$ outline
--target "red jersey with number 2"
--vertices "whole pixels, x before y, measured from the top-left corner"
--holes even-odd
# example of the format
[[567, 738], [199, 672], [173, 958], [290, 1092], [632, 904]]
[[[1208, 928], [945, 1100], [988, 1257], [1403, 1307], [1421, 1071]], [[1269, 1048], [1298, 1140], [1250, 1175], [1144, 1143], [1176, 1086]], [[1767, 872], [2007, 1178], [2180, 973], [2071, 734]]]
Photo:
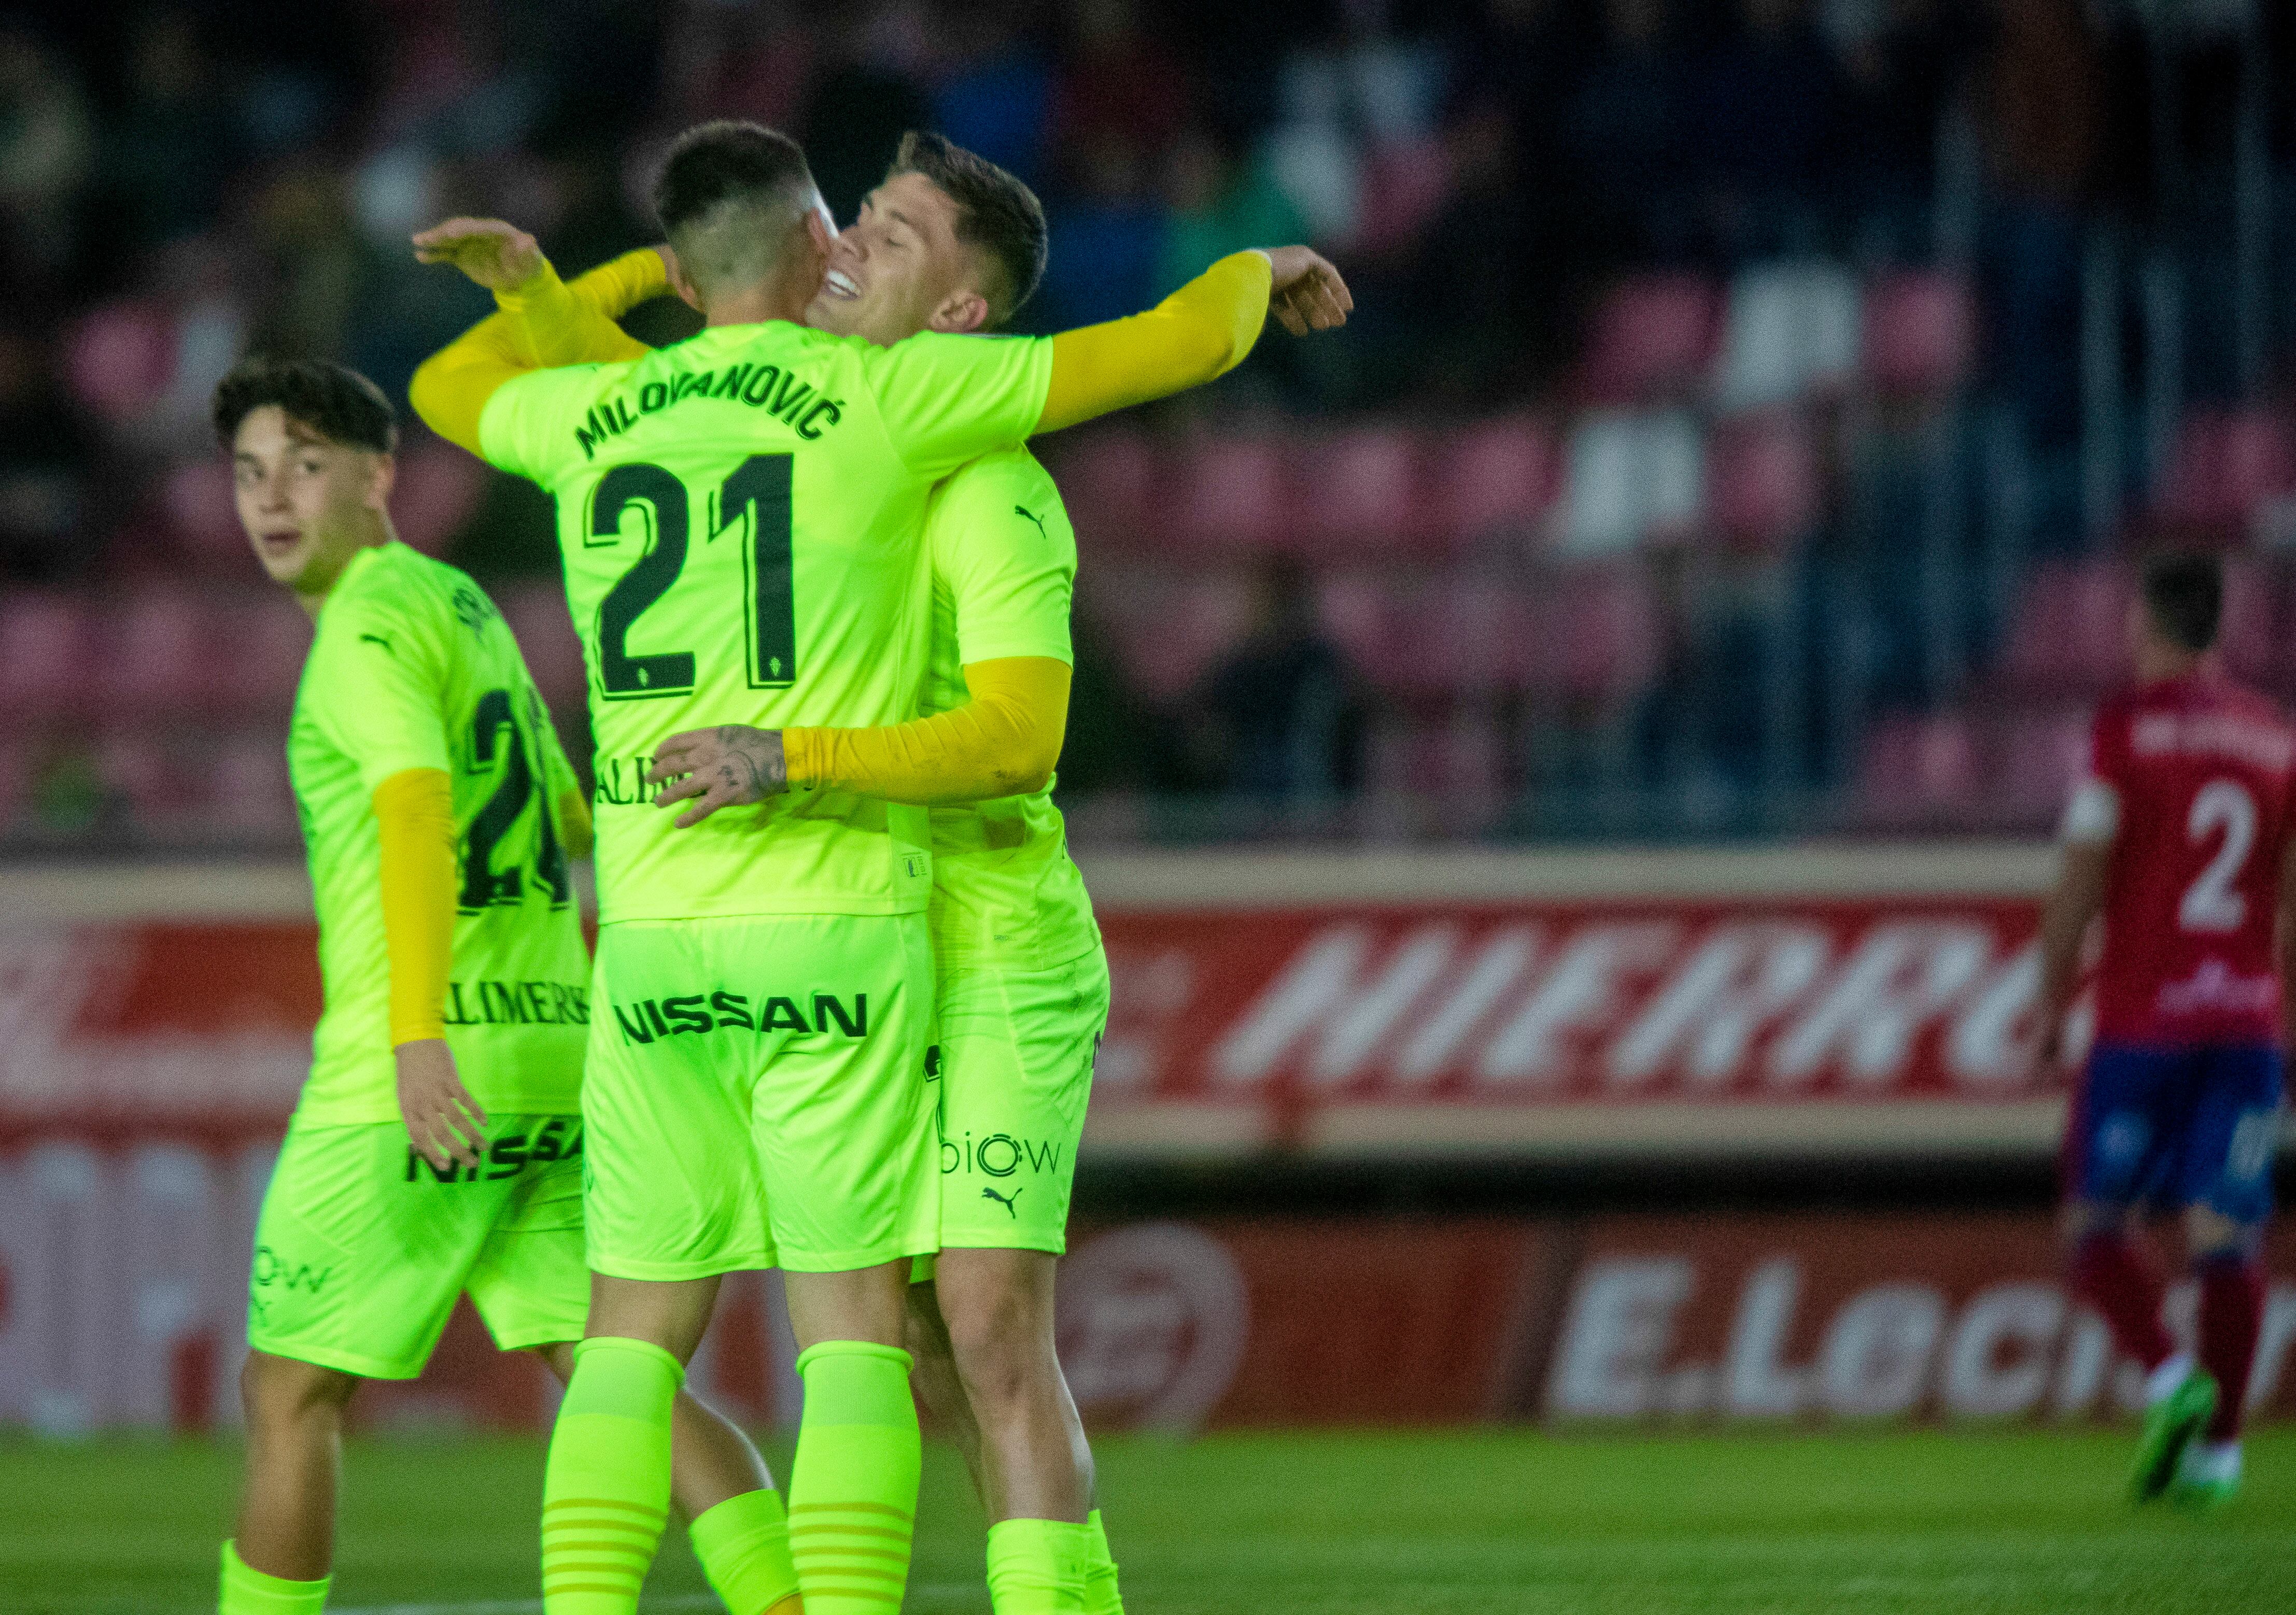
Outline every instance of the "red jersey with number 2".
[[2217, 676], [2198, 674], [2142, 685], [2107, 701], [2096, 714], [2091, 742], [2091, 775], [2112, 790], [2119, 808], [2104, 907], [2105, 943], [2097, 986], [2099, 1041], [2157, 1045], [2279, 1042], [2281, 991], [2273, 954], [2282, 855], [2290, 830], [2292, 781], [2296, 781], [2296, 730], [2273, 702]]

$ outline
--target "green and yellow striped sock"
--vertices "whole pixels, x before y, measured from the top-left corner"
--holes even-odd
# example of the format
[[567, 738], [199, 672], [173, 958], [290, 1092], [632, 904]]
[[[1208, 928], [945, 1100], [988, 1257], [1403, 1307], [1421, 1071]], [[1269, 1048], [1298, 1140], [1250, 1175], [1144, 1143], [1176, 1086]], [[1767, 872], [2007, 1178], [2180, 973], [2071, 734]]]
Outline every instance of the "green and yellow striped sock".
[[1088, 1534], [1084, 1606], [1087, 1615], [1125, 1615], [1119, 1587], [1118, 1567], [1111, 1554], [1099, 1509], [1091, 1510], [1085, 1526]]
[[219, 1615], [316, 1615], [324, 1609], [332, 1577], [306, 1581], [280, 1578], [252, 1569], [238, 1554], [234, 1540], [226, 1540], [221, 1546], [218, 1605]]
[[574, 1368], [552, 1436], [545, 1472], [541, 1534], [541, 1569], [545, 1615], [632, 1615], [664, 1524], [670, 1496], [672, 1408], [684, 1371], [672, 1354], [645, 1341], [617, 1337], [595, 1337], [577, 1345]]
[[800, 1355], [797, 1365], [804, 1384], [803, 1414], [789, 1486], [791, 1544], [806, 1615], [892, 1615], [900, 1609], [909, 1561], [921, 1466], [921, 1438], [908, 1380], [912, 1358], [899, 1349], [864, 1341], [839, 1340], [819, 1343]]
[[988, 1531], [987, 1578], [995, 1615], [1081, 1615], [1086, 1608], [1086, 1568], [1090, 1553], [1091, 1529], [1087, 1524], [1021, 1517], [994, 1523]]
[[788, 1520], [780, 1494], [768, 1488], [740, 1494], [704, 1512], [692, 1521], [688, 1537], [709, 1583], [732, 1615], [767, 1615], [786, 1601], [796, 1610], [799, 1584], [791, 1558]]

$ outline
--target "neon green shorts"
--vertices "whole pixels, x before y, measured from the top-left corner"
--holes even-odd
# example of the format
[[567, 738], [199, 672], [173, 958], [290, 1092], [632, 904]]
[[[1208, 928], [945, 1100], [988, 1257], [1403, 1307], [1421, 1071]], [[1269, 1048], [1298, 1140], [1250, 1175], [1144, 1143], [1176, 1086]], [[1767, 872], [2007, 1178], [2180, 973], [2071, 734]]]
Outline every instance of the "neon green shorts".
[[1021, 1249], [1062, 1253], [1078, 1147], [1086, 1111], [1095, 1053], [1109, 1013], [1110, 980], [1104, 952], [1098, 947], [1066, 963], [1046, 970], [962, 968], [945, 972], [939, 985], [940, 1242], [944, 1247]]
[[916, 916], [776, 916], [613, 923], [599, 934], [584, 1100], [589, 1266], [609, 1276], [670, 1282], [775, 1265], [802, 1272], [845, 1272], [933, 1249], [936, 1240], [931, 1104], [924, 1071], [931, 1010], [931, 960], [925, 917]]
[[283, 1144], [258, 1219], [250, 1289], [249, 1342], [255, 1349], [373, 1379], [408, 1379], [421, 1373], [459, 1295], [466, 1290], [498, 1347], [505, 1351], [582, 1338], [590, 1283], [585, 1267], [581, 1188], [582, 1124], [575, 1116], [492, 1117], [487, 1163], [442, 1177], [412, 1152], [402, 1123], [294, 1127]]

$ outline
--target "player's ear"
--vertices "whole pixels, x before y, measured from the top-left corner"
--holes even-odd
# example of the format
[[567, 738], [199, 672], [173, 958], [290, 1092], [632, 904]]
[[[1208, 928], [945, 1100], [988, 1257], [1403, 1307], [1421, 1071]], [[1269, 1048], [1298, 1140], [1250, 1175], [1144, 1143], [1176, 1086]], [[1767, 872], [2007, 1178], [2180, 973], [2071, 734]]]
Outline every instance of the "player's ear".
[[805, 210], [803, 217], [809, 242], [815, 253], [825, 263], [832, 247], [838, 236], [838, 232], [825, 204], [817, 201]]
[[707, 314], [698, 288], [686, 273], [682, 260], [674, 251], [665, 255], [665, 269], [670, 288], [680, 299], [698, 313]]
[[976, 291], [964, 289], [951, 294], [930, 316], [927, 323], [928, 329], [944, 333], [968, 334], [982, 330], [988, 323], [990, 310], [987, 299]]
[[390, 453], [379, 453], [373, 455], [369, 480], [363, 501], [366, 507], [380, 513], [387, 513], [396, 479], [396, 456]]

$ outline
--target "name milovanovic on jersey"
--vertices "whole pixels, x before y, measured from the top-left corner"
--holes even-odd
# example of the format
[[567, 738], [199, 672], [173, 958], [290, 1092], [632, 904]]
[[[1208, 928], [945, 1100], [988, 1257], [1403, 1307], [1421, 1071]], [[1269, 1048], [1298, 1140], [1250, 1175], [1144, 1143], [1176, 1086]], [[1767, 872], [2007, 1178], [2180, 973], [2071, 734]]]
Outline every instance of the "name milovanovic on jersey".
[[671, 734], [711, 725], [877, 726], [918, 716], [931, 598], [922, 519], [931, 485], [969, 459], [1023, 439], [1040, 418], [1052, 366], [1050, 340], [922, 335], [886, 348], [781, 322], [716, 328], [636, 360], [535, 372], [503, 384], [486, 406], [480, 436], [489, 462], [538, 481], [556, 496], [570, 610], [586, 649], [596, 753], [601, 922], [746, 914], [920, 913], [930, 896], [930, 830], [925, 811], [830, 791], [796, 791], [679, 831], [642, 781], [656, 746]]

